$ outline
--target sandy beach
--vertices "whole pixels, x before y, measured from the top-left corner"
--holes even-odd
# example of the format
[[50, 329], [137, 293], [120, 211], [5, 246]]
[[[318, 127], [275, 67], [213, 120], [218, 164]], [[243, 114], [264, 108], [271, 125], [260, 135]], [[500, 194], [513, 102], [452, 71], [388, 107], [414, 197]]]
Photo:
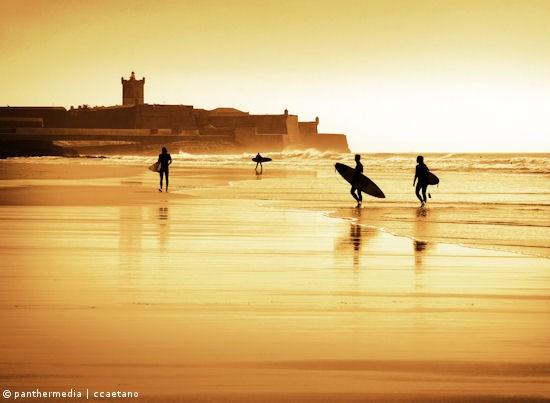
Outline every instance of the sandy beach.
[[134, 402], [155, 403], [409, 403], [514, 403], [550, 401], [550, 0], [244, 0], [112, 1], [0, 0], [0, 403]]
[[[453, 202], [442, 196], [423, 216], [412, 202], [368, 201], [363, 209], [350, 208], [349, 194], [340, 182], [334, 182], [335, 199], [317, 188], [326, 178], [322, 172], [274, 167], [258, 178], [250, 168], [176, 166], [172, 172], [173, 193], [157, 193], [155, 175], [136, 165], [121, 166], [107, 161], [76, 162], [60, 159], [50, 163], [0, 162], [1, 255], [0, 304], [2, 327], [0, 374], [4, 390], [121, 390], [138, 392], [142, 402], [216, 401], [542, 401], [550, 399], [550, 262], [546, 256], [547, 230], [542, 226], [529, 233], [533, 240], [516, 250], [506, 237], [499, 244], [480, 234], [486, 243], [479, 248], [462, 246], [479, 244], [460, 220], [450, 235], [442, 223], [460, 212], [443, 207]], [[391, 195], [402, 179], [379, 176]], [[484, 215], [469, 205], [466, 215], [471, 222]], [[517, 227], [526, 228], [516, 215]]]

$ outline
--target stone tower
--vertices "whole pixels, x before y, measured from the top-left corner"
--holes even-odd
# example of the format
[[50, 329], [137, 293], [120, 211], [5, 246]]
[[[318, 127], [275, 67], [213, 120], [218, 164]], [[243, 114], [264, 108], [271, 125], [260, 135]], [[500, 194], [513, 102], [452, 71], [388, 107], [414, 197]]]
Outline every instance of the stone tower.
[[145, 80], [144, 76], [141, 80], [136, 80], [134, 72], [132, 70], [130, 78], [126, 80], [121, 76], [121, 81], [123, 88], [123, 105], [137, 105], [144, 104], [144, 86]]

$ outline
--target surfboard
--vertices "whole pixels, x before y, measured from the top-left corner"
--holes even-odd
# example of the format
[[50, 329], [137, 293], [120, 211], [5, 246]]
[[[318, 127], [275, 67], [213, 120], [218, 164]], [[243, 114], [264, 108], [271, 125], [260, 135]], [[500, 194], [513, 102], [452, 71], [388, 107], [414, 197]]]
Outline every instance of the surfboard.
[[436, 185], [439, 183], [439, 179], [436, 175], [431, 172], [428, 171], [428, 184], [431, 185]]
[[256, 157], [255, 157], [251, 159], [253, 160], [251, 161], [258, 162], [268, 162], [272, 161], [272, 159], [267, 157], [262, 157], [259, 159]]
[[[370, 179], [366, 176], [362, 174], [359, 174], [359, 178], [355, 184], [361, 191], [370, 195], [374, 197], [381, 198], [385, 198], [383, 191]], [[351, 184], [354, 177], [355, 170], [347, 165], [339, 163], [335, 163], [335, 167], [338, 172], [347, 182]]]
[[150, 170], [154, 172], [159, 172], [160, 167], [160, 163], [158, 161], [156, 162], [147, 168]]

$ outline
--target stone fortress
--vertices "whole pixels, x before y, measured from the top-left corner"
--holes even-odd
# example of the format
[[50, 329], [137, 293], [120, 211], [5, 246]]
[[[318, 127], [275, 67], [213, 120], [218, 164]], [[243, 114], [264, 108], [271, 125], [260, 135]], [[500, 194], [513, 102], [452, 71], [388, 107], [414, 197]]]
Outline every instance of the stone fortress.
[[223, 152], [233, 151], [256, 152], [282, 151], [286, 148], [295, 149], [315, 148], [324, 151], [349, 152], [346, 136], [342, 134], [328, 134], [318, 133], [319, 118], [309, 122], [301, 122], [296, 115], [289, 114], [287, 110], [280, 114], [255, 115], [232, 108], [217, 108], [212, 110], [198, 109], [188, 105], [170, 105], [146, 104], [144, 96], [145, 77], [138, 81], [133, 71], [128, 79], [121, 78], [122, 88], [122, 105], [103, 107], [93, 107], [83, 106], [67, 109], [63, 107], [0, 107], [0, 144], [5, 141], [30, 142], [88, 142], [96, 141], [101, 144], [121, 142], [137, 145], [145, 145], [179, 143], [183, 150], [196, 151], [205, 150]]

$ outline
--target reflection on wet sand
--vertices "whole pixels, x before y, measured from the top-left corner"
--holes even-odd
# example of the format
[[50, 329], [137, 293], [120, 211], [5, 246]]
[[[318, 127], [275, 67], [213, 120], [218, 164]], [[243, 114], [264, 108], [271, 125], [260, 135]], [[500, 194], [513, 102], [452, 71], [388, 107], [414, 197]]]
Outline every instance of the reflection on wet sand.
[[352, 261], [354, 270], [358, 270], [361, 265], [361, 257], [363, 249], [363, 245], [367, 243], [366, 241], [376, 235], [378, 229], [366, 226], [367, 224], [368, 218], [363, 218], [363, 209], [355, 208], [357, 209], [353, 209], [353, 214], [354, 220], [350, 222], [349, 233], [348, 235], [340, 237], [339, 241], [337, 242], [336, 249], [340, 251], [348, 251], [351, 247], [352, 251]]
[[157, 219], [158, 227], [158, 238], [159, 248], [161, 252], [166, 252], [166, 245], [169, 235], [170, 230], [169, 226], [170, 226], [169, 222], [168, 205], [164, 206], [159, 206], [158, 209]]
[[432, 246], [427, 240], [430, 236], [430, 223], [428, 220], [428, 209], [424, 208], [418, 208], [416, 211], [416, 219], [414, 223], [414, 237], [413, 242], [415, 261], [415, 271], [420, 274], [423, 264], [423, 258]]
[[420, 207], [419, 209], [418, 207], [416, 211], [416, 215], [419, 219], [419, 217], [427, 217], [428, 211], [428, 209], [424, 207]]
[[414, 222], [414, 236], [413, 240], [414, 258], [414, 270], [415, 274], [414, 285], [416, 291], [423, 291], [423, 274], [424, 258], [429, 252], [431, 245], [426, 239], [429, 238], [429, 229], [430, 223], [428, 220], [428, 209], [420, 207], [416, 211], [416, 218]]
[[424, 252], [428, 243], [423, 241], [418, 240], [414, 239], [416, 240], [413, 240], [415, 252]]
[[350, 224], [350, 240], [353, 245], [353, 259], [354, 269], [359, 268], [359, 259], [361, 248], [361, 233], [362, 229], [361, 225], [357, 224]]

